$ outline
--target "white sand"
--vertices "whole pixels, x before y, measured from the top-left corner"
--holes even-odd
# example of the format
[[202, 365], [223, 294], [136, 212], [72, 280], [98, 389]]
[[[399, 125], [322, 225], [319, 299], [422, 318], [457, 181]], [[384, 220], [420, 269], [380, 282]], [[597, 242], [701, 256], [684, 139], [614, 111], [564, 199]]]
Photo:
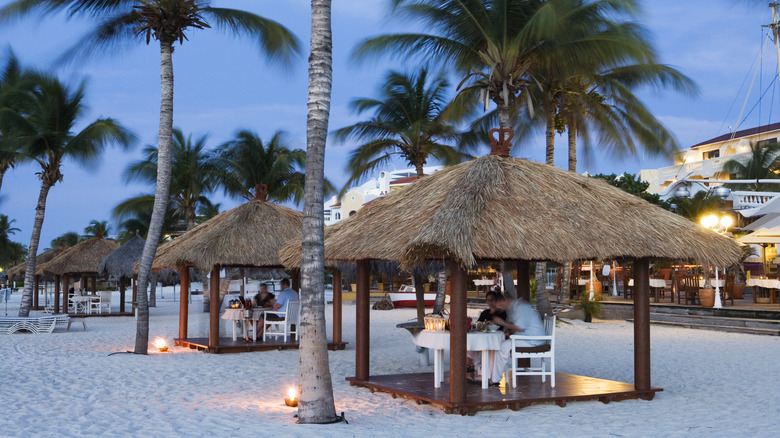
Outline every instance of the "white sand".
[[[562, 408], [555, 405], [537, 405], [514, 412], [509, 410], [482, 412], [474, 416], [445, 415], [440, 409], [350, 386], [343, 378], [354, 374], [354, 304], [344, 304], [344, 332], [348, 350], [329, 353], [337, 411], [344, 411], [349, 424], [325, 425], [295, 425], [294, 410], [283, 405], [284, 391], [297, 380], [297, 350], [215, 355], [172, 346], [170, 352], [142, 356], [110, 353], [133, 349], [136, 323], [133, 317], [88, 318], [86, 333], [77, 324], [68, 332], [36, 335], [26, 334], [0, 335], [0, 436], [274, 436], [584, 436], [776, 436], [778, 428], [780, 338], [652, 326], [652, 385], [664, 389], [651, 401], [632, 400], [615, 403], [581, 402]], [[633, 325], [623, 322], [585, 324], [577, 321], [558, 327], [557, 371], [628, 382], [633, 381]], [[415, 316], [413, 310], [371, 311], [371, 374], [423, 371], [409, 333], [394, 326]], [[163, 335], [169, 343], [178, 333], [178, 305], [168, 292], [151, 311], [150, 339]], [[197, 331], [206, 327], [199, 296], [191, 305], [190, 327]], [[9, 300], [9, 315], [17, 314], [20, 292]]]

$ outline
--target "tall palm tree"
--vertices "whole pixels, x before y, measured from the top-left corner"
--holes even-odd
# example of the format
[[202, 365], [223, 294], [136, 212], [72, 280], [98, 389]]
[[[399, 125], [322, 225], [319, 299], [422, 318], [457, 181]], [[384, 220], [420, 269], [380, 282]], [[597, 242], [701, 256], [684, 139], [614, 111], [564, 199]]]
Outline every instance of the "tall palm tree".
[[[216, 169], [219, 183], [224, 189], [225, 194], [250, 200], [254, 197], [255, 186], [265, 183], [268, 199], [278, 202], [285, 202], [292, 199], [298, 205], [304, 197], [305, 151], [301, 149], [290, 149], [285, 134], [281, 131], [277, 131], [268, 142], [264, 142], [257, 134], [248, 130], [241, 130], [236, 133], [235, 138], [219, 146], [213, 153], [213, 164]], [[332, 186], [326, 182], [326, 192], [332, 191]]]
[[456, 164], [466, 157], [453, 146], [459, 139], [457, 124], [468, 112], [463, 108], [462, 102], [457, 101], [448, 106], [448, 83], [443, 74], [431, 78], [427, 69], [423, 67], [417, 74], [408, 74], [392, 71], [388, 73], [379, 91], [380, 98], [362, 98], [354, 100], [351, 105], [356, 112], [373, 111], [373, 118], [336, 130], [333, 134], [336, 140], [343, 142], [349, 140], [364, 142], [351, 153], [347, 168], [350, 177], [341, 193], [379, 166], [387, 163], [397, 154], [416, 170], [418, 177], [423, 177], [423, 167], [431, 156], [446, 165]]
[[75, 232], [66, 232], [60, 236], [53, 239], [50, 244], [51, 248], [68, 247], [74, 246], [79, 242], [80, 238], [79, 234]]
[[324, 243], [323, 192], [325, 147], [327, 138], [332, 85], [332, 55], [331, 0], [312, 0], [311, 39], [311, 53], [309, 59], [309, 74], [307, 120], [307, 146], [302, 238], [301, 293], [299, 376], [301, 388], [298, 417], [300, 423], [327, 423], [337, 420], [328, 357], [325, 318], [324, 285]]
[[[750, 157], [744, 164], [740, 161], [732, 159], [723, 164], [723, 171], [736, 175], [736, 179], [775, 179], [780, 178], [778, 171], [780, 171], [780, 144], [776, 143], [772, 143], [760, 146], [756, 143], [751, 142], [750, 147]], [[740, 189], [759, 191], [773, 191], [769, 184], [751, 183], [749, 184], [728, 184], [728, 187], [739, 190]]]
[[10, 240], [10, 236], [21, 230], [13, 226], [15, 219], [9, 220], [8, 216], [0, 213], [0, 267], [4, 268], [8, 265], [11, 265], [19, 257], [18, 250], [19, 244]]
[[[196, 213], [199, 205], [208, 201], [205, 195], [213, 190], [216, 183], [216, 175], [213, 164], [209, 159], [209, 152], [206, 147], [207, 136], [202, 136], [193, 140], [192, 135], [185, 136], [180, 129], [174, 129], [172, 139], [172, 156], [170, 176], [169, 201], [175, 208], [175, 214], [183, 218], [186, 222], [188, 230], [195, 226], [197, 217]], [[150, 184], [155, 184], [158, 170], [158, 148], [152, 145], [147, 145], [143, 150], [144, 159], [129, 164], [122, 174], [126, 182], [139, 181]], [[143, 200], [149, 199], [143, 196]]]
[[[146, 290], [151, 267], [164, 220], [170, 182], [171, 142], [173, 126], [173, 69], [172, 56], [175, 41], [183, 44], [188, 30], [210, 28], [207, 20], [213, 21], [218, 28], [255, 39], [262, 53], [272, 59], [288, 63], [298, 50], [299, 44], [291, 32], [276, 22], [245, 11], [211, 7], [209, 0], [17, 0], [0, 10], [0, 21], [34, 12], [51, 13], [66, 11], [71, 15], [85, 15], [99, 20], [98, 26], [71, 50], [69, 54], [90, 53], [95, 49], [114, 50], [117, 43], [142, 36], [148, 45], [152, 38], [159, 42], [161, 61], [161, 101], [158, 137], [158, 170], [152, 219], [140, 263], [138, 282], [140, 289]], [[134, 353], [146, 354], [148, 350], [148, 314], [146, 294], [141, 293], [137, 309], [138, 323]]]
[[84, 235], [82, 235], [82, 239], [96, 238], [101, 239], [109, 236], [110, 227], [107, 221], [92, 220], [88, 226], [84, 230]]
[[80, 119], [84, 110], [84, 83], [72, 88], [60, 82], [57, 78], [43, 74], [36, 74], [37, 86], [27, 96], [30, 105], [29, 110], [23, 119], [16, 120], [12, 136], [18, 147], [19, 153], [38, 163], [40, 168], [41, 189], [35, 211], [35, 216], [25, 274], [25, 285], [19, 312], [19, 316], [28, 316], [31, 307], [36, 259], [48, 193], [55, 184], [63, 180], [62, 165], [64, 160], [72, 160], [83, 166], [92, 167], [98, 164], [101, 152], [112, 143], [127, 149], [136, 140], [133, 134], [112, 119], [98, 119], [88, 124], [83, 130], [74, 133], [74, 128], [84, 122]]
[[19, 155], [17, 149], [18, 145], [13, 142], [9, 132], [13, 129], [13, 120], [21, 116], [24, 110], [24, 91], [34, 83], [29, 80], [29, 75], [25, 75], [15, 55], [9, 50], [7, 54], [7, 62], [0, 75], [0, 117], [3, 121], [4, 128], [0, 126], [0, 190], [5, 174], [9, 168], [14, 168], [18, 161], [25, 158]]

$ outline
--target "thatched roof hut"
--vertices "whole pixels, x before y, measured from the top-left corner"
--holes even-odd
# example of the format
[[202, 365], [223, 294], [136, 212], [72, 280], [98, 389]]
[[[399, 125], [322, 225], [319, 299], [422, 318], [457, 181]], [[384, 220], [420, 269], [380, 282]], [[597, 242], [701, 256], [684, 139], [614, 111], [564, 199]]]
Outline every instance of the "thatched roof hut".
[[101, 261], [98, 270], [99, 275], [110, 276], [117, 278], [125, 277], [131, 279], [134, 275], [134, 265], [141, 257], [145, 240], [136, 234], [132, 239], [125, 243], [109, 254]]
[[[49, 249], [37, 255], [36, 260], [36, 267], [51, 260], [69, 248], [65, 247], [58, 247]], [[23, 280], [24, 278], [27, 263], [24, 262], [9, 269], [7, 273], [9, 279], [18, 279]]]
[[61, 275], [66, 274], [97, 274], [101, 261], [109, 254], [118, 248], [119, 245], [113, 241], [100, 238], [90, 238], [79, 243], [63, 252], [48, 262], [36, 266], [36, 273]]
[[[406, 270], [428, 259], [450, 258], [467, 267], [482, 259], [507, 260], [545, 260], [563, 262], [582, 259], [660, 258], [704, 262], [719, 266], [731, 265], [739, 258], [740, 250], [734, 240], [714, 233], [689, 220], [647, 202], [603, 181], [528, 160], [489, 155], [445, 169], [367, 205], [355, 215], [326, 229], [325, 254], [328, 260], [352, 261], [367, 259], [399, 261]], [[287, 265], [294, 265], [300, 258], [300, 249], [288, 244], [280, 254]]]
[[302, 224], [302, 214], [297, 211], [262, 200], [253, 200], [220, 214], [189, 231], [180, 237], [159, 247], [152, 268], [154, 270], [168, 268], [179, 270], [186, 266], [192, 266], [208, 272], [216, 265], [232, 267], [283, 267], [277, 253], [285, 242], [301, 234]]

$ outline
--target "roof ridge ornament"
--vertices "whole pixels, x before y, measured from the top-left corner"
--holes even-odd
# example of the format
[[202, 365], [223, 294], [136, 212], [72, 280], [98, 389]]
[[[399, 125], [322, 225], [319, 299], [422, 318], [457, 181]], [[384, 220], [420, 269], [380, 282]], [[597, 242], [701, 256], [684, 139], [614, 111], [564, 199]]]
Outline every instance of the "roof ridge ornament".
[[265, 184], [256, 184], [255, 187], [255, 195], [254, 200], [265, 201], [267, 201], [267, 185]]
[[[511, 141], [514, 135], [513, 129], [509, 128], [495, 128], [488, 131], [491, 138], [491, 144], [490, 142], [491, 151], [490, 155], [496, 155], [508, 157], [510, 156], [511, 145]], [[498, 133], [498, 138], [493, 134]]]

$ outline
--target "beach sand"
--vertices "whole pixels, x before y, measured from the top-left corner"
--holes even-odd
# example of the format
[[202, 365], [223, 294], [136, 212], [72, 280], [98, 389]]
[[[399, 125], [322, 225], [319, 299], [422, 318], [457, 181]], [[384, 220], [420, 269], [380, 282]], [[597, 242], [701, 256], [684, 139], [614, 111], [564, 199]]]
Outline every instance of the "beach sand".
[[[133, 349], [136, 325], [133, 317], [87, 318], [87, 332], [75, 323], [69, 332], [59, 329], [54, 334], [26, 334], [0, 335], [0, 407], [0, 436], [30, 437], [35, 436], [248, 436], [259, 437], [336, 436], [450, 436], [633, 436], [776, 436], [780, 421], [780, 385], [779, 380], [780, 338], [768, 336], [748, 335], [655, 326], [651, 328], [652, 386], [664, 388], [652, 401], [632, 400], [607, 404], [596, 402], [570, 402], [564, 409], [553, 404], [532, 406], [515, 412], [509, 410], [481, 412], [474, 416], [447, 415], [437, 408], [351, 386], [343, 379], [354, 374], [355, 304], [344, 304], [344, 340], [349, 343], [346, 350], [329, 353], [336, 409], [344, 412], [349, 424], [295, 425], [295, 410], [284, 405], [285, 392], [297, 381], [298, 350], [216, 355], [171, 346], [168, 353], [158, 353], [151, 346], [149, 355], [112, 354]], [[622, 320], [588, 324], [574, 320], [557, 328], [556, 371], [627, 382], [633, 382], [633, 325]], [[414, 309], [371, 312], [371, 375], [432, 371], [432, 366], [422, 367], [409, 333], [394, 326], [415, 317]], [[178, 332], [178, 303], [168, 291], [150, 311], [150, 343], [160, 335], [170, 344]], [[205, 331], [208, 316], [202, 312], [202, 297], [194, 297], [190, 309], [191, 336]], [[21, 293], [14, 293], [8, 302], [8, 315], [16, 315]], [[325, 308], [330, 325], [331, 307]]]

